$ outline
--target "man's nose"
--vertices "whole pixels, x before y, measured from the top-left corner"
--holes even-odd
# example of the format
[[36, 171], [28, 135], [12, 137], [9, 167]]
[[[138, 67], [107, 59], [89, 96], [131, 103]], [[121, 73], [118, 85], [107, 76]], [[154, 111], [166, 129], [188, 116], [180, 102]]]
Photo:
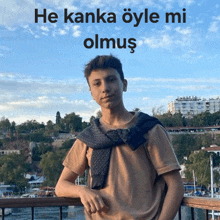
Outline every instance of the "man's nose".
[[110, 89], [108, 82], [105, 82], [104, 80], [102, 88], [102, 92], [108, 92]]

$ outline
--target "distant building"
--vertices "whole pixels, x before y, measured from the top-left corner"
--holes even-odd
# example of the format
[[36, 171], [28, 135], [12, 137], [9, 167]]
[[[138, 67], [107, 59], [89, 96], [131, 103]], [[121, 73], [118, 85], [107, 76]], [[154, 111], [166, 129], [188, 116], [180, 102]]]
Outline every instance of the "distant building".
[[202, 148], [202, 150], [209, 152], [213, 152], [219, 156], [220, 156], [220, 146], [214, 145], [210, 145], [210, 147], [206, 148]]
[[0, 155], [9, 155], [13, 153], [20, 154], [20, 150], [0, 150]]
[[172, 115], [173, 114], [180, 112], [184, 117], [189, 118], [201, 113], [207, 111], [213, 114], [214, 113], [218, 111], [220, 111], [220, 97], [213, 99], [215, 98], [206, 99], [202, 99], [195, 96], [190, 96], [188, 97], [179, 97], [173, 101], [168, 104], [168, 111], [170, 111]]
[[0, 198], [5, 196], [10, 195], [12, 194], [15, 187], [14, 185], [5, 185], [1, 183], [0, 184]]

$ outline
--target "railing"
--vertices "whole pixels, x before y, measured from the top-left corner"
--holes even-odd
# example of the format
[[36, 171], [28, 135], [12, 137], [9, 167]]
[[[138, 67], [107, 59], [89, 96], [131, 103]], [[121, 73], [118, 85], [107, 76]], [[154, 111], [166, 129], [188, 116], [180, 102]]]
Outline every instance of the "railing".
[[[7, 208], [25, 208], [30, 207], [31, 209], [31, 219], [34, 220], [34, 208], [37, 207], [51, 207], [53, 206], [60, 207], [59, 218], [61, 220], [62, 220], [63, 216], [62, 215], [62, 207], [65, 206], [82, 206], [80, 199], [76, 198], [64, 198], [52, 197], [50, 198], [22, 198], [4, 199], [0, 199], [0, 208], [2, 208], [2, 220], [4, 220], [5, 216], [4, 212], [6, 207]], [[216, 199], [200, 197], [184, 197], [181, 206], [186, 206], [191, 208], [191, 219], [193, 220], [195, 219], [194, 214], [194, 209], [197, 208], [205, 210], [205, 219], [207, 220], [209, 219], [208, 214], [208, 210], [211, 210], [220, 211], [220, 199]], [[180, 210], [178, 214], [179, 220], [187, 220], [182, 218], [181, 207]]]

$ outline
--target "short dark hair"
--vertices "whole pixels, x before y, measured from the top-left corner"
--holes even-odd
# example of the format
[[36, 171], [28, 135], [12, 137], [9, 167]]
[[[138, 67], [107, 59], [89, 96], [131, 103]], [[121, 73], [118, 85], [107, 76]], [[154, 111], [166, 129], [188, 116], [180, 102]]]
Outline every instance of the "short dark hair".
[[85, 65], [84, 74], [84, 75], [88, 83], [88, 78], [93, 70], [101, 69], [105, 69], [112, 68], [116, 70], [119, 74], [122, 81], [123, 83], [124, 79], [124, 74], [122, 70], [122, 65], [121, 61], [117, 58], [111, 55], [102, 55], [100, 56], [98, 55], [87, 64]]

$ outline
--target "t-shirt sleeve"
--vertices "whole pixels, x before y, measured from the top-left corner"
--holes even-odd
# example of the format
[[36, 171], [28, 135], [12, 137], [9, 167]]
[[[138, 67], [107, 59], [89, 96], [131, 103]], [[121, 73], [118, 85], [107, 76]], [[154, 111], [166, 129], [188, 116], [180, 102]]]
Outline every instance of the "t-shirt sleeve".
[[159, 175], [175, 170], [180, 170], [180, 167], [175, 154], [169, 137], [167, 132], [166, 132], [165, 128], [160, 125], [156, 125], [155, 127], [148, 132], [147, 137], [147, 150], [149, 154], [151, 160], [158, 174]]
[[80, 175], [84, 173], [84, 172], [87, 167], [87, 158], [86, 156], [87, 152], [87, 148], [86, 144], [85, 144], [81, 141], [77, 139], [72, 146], [63, 162], [63, 165], [69, 169], [73, 172]]

